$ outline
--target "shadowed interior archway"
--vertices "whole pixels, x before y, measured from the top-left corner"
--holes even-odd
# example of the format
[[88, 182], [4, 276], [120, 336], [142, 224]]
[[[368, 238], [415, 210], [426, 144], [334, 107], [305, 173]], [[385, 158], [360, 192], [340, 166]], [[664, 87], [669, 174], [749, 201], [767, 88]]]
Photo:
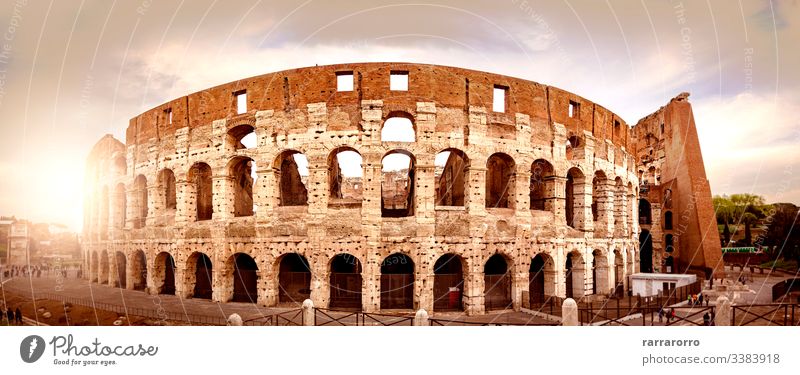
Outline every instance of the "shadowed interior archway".
[[362, 269], [361, 262], [353, 255], [346, 253], [342, 253], [333, 257], [330, 264], [330, 301], [329, 306], [332, 308], [338, 308], [360, 310], [362, 309]]
[[459, 311], [463, 310], [463, 304], [462, 299], [464, 287], [463, 269], [464, 269], [464, 261], [461, 256], [454, 254], [444, 254], [438, 259], [434, 265], [434, 283], [433, 287], [434, 295], [434, 311]]
[[508, 265], [509, 261], [501, 254], [493, 254], [487, 261], [484, 266], [484, 305], [487, 310], [505, 309], [510, 308], [512, 304], [511, 291], [511, 271]]
[[414, 263], [411, 258], [401, 253], [395, 253], [386, 257], [381, 264], [381, 292], [380, 309], [413, 309], [414, 279]]
[[290, 253], [282, 256], [279, 261], [279, 294], [279, 303], [301, 303], [310, 297], [310, 291], [311, 273], [309, 263], [305, 257], [296, 253]]
[[232, 277], [233, 289], [232, 302], [244, 302], [257, 303], [258, 267], [256, 262], [252, 257], [247, 254], [241, 253], [237, 253], [230, 256], [227, 262], [228, 269], [232, 269]]

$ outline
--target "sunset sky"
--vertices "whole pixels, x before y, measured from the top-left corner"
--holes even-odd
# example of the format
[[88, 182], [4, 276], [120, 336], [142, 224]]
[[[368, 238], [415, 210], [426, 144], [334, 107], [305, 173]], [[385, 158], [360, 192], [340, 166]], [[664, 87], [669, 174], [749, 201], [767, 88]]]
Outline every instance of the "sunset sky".
[[510, 0], [407, 3], [384, 1], [120, 1], [6, 1], [0, 7], [0, 215], [63, 223], [78, 231], [82, 225], [82, 189], [85, 158], [93, 144], [108, 132], [123, 141], [128, 119], [160, 103], [204, 88], [250, 76], [296, 67], [364, 61], [399, 61], [457, 66], [524, 78], [575, 92], [614, 111], [632, 125], [682, 91], [690, 91], [708, 175], [714, 194], [749, 192], [765, 196], [767, 200], [800, 203], [800, 42], [800, 1], [773, 1], [532, 1]]

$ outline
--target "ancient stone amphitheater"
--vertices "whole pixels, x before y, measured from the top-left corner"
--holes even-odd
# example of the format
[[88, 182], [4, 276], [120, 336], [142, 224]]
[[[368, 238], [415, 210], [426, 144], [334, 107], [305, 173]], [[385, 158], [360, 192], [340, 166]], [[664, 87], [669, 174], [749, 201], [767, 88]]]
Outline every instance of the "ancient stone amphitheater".
[[[239, 80], [175, 99], [130, 119], [124, 144], [107, 134], [92, 150], [87, 163], [83, 244], [87, 277], [92, 281], [151, 293], [273, 306], [311, 299], [317, 307], [354, 308], [369, 312], [392, 309], [460, 310], [478, 315], [492, 309], [518, 309], [551, 296], [599, 298], [628, 290], [628, 275], [637, 272], [713, 272], [720, 245], [703, 239], [710, 197], [686, 93], [632, 127], [608, 109], [579, 96], [554, 87], [505, 76], [450, 67], [403, 63], [365, 63], [301, 68]], [[683, 227], [673, 229], [671, 208], [691, 202], [696, 207], [680, 219]]]

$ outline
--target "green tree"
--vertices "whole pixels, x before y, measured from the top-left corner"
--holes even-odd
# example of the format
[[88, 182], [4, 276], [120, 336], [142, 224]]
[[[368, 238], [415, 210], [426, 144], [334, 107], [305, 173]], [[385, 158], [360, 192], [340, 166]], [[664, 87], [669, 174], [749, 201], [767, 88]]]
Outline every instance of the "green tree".
[[744, 223], [745, 227], [745, 235], [744, 240], [746, 245], [752, 245], [751, 226], [757, 223], [759, 219], [756, 215], [750, 212], [745, 212], [741, 217], [740, 221]]
[[723, 234], [724, 246], [728, 246], [730, 242], [730, 238], [731, 234], [729, 225], [734, 216], [734, 204], [728, 197], [723, 195], [724, 196], [714, 196], [712, 201], [714, 206], [717, 220], [718, 223], [723, 224]]

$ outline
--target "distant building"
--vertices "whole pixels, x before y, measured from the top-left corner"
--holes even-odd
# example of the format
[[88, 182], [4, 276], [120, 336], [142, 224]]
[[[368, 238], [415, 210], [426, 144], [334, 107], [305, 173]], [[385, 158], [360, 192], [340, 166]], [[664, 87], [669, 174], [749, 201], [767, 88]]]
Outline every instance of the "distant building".
[[26, 221], [17, 221], [10, 224], [10, 229], [8, 235], [8, 243], [6, 257], [6, 264], [19, 266], [28, 265], [30, 261], [30, 244], [31, 240], [30, 236], [29, 223]]

